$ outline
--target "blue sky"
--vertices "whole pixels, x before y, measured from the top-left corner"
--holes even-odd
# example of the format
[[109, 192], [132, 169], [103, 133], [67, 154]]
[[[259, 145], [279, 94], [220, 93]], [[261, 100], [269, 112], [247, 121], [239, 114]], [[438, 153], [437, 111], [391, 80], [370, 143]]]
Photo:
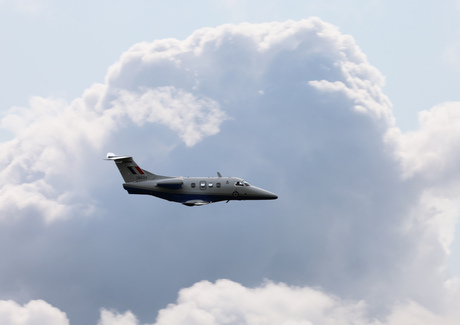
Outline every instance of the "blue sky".
[[[460, 107], [458, 95], [460, 60], [459, 25], [460, 5], [457, 0], [439, 4], [387, 1], [204, 1], [193, 4], [134, 1], [82, 1], [75, 5], [54, 1], [4, 1], [0, 1], [1, 41], [0, 62], [1, 108], [0, 237], [3, 248], [0, 271], [0, 323], [21, 324], [20, 314], [28, 323], [117, 325], [122, 324], [223, 324], [233, 322], [275, 324], [290, 321], [373, 324], [438, 323], [458, 323], [460, 244], [454, 233], [459, 214]], [[107, 151], [132, 155], [142, 168], [161, 174], [189, 176], [213, 176], [218, 170], [224, 175], [239, 176], [280, 196], [274, 202], [234, 202], [191, 209], [154, 198], [126, 195], [116, 167], [102, 159]]]

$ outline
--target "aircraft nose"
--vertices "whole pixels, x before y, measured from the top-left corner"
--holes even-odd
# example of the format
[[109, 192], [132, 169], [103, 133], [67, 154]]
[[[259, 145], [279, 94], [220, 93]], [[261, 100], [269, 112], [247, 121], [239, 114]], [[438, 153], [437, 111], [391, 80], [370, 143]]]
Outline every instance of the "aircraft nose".
[[260, 192], [260, 196], [264, 199], [276, 199], [279, 197], [273, 193], [270, 192], [266, 190], [260, 189], [259, 188]]
[[267, 196], [267, 199], [276, 199], [279, 197], [273, 193], [269, 193]]

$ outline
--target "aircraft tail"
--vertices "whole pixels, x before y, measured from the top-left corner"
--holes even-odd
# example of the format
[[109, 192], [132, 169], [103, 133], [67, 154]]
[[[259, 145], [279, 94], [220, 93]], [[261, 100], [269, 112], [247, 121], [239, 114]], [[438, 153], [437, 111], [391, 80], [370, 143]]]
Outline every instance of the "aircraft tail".
[[105, 160], [113, 160], [118, 168], [123, 178], [126, 183], [133, 182], [143, 181], [151, 179], [155, 179], [156, 175], [140, 168], [131, 156], [118, 156], [113, 153], [108, 153]]

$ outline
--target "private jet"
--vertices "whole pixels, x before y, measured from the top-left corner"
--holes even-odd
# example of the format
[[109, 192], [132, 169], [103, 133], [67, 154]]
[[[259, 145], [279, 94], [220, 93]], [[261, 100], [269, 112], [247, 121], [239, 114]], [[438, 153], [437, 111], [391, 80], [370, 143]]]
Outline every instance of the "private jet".
[[105, 159], [114, 161], [120, 172], [124, 180], [123, 188], [130, 194], [151, 195], [166, 200], [180, 203], [186, 206], [200, 206], [215, 202], [237, 200], [269, 200], [278, 199], [277, 195], [265, 190], [252, 185], [243, 179], [235, 177], [224, 177], [217, 171], [217, 177], [176, 177], [157, 175], [141, 168], [136, 164], [132, 157], [128, 156], [118, 156], [113, 153], [108, 153]]

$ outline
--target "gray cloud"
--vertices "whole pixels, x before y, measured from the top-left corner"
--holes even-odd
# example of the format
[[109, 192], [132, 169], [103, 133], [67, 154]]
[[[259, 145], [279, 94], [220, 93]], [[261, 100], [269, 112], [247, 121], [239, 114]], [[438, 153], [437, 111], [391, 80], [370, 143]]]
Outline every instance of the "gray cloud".
[[[453, 233], [449, 226], [458, 219], [458, 206], [453, 202], [458, 190], [454, 167], [458, 157], [445, 148], [456, 147], [455, 134], [444, 134], [440, 123], [455, 123], [456, 119], [446, 119], [456, 104], [444, 105], [422, 114], [424, 123], [418, 133], [404, 135], [396, 128], [390, 102], [383, 92], [384, 77], [372, 66], [351, 37], [340, 33], [336, 27], [314, 18], [298, 22], [229, 25], [199, 30], [183, 41], [170, 39], [133, 45], [109, 70], [104, 84], [95, 84], [69, 104], [56, 99], [34, 98], [28, 108], [14, 108], [2, 118], [1, 126], [10, 130], [14, 138], [0, 144], [1, 241], [12, 249], [1, 254], [5, 264], [0, 269], [0, 296], [23, 304], [32, 299], [41, 299], [67, 313], [72, 324], [95, 323], [99, 317], [100, 324], [153, 322], [158, 311], [174, 300], [179, 289], [200, 294], [223, 283], [250, 295], [259, 290], [269, 299], [273, 290], [284, 290], [288, 300], [302, 291], [323, 298], [340, 311], [358, 311], [363, 324], [375, 317], [415, 311], [442, 318], [458, 299], [455, 287], [445, 268]], [[142, 168], [162, 174], [213, 175], [216, 171], [243, 177], [280, 195], [275, 202], [235, 202], [192, 209], [152, 198], [126, 195], [115, 167], [101, 159], [107, 151], [133, 155]], [[177, 304], [163, 310], [161, 317], [171, 317], [190, 300], [180, 298]], [[430, 141], [434, 136], [444, 140], [442, 150]], [[259, 286], [266, 279], [287, 284]], [[430, 175], [425, 174], [434, 165], [440, 166]], [[399, 310], [397, 302], [411, 300]], [[223, 317], [233, 312], [226, 304]], [[368, 307], [361, 306], [349, 301], [364, 301]], [[197, 307], [187, 318], [203, 311]], [[125, 315], [110, 310], [131, 310]], [[225, 300], [226, 290], [217, 292]], [[232, 280], [209, 284], [219, 279]]]

